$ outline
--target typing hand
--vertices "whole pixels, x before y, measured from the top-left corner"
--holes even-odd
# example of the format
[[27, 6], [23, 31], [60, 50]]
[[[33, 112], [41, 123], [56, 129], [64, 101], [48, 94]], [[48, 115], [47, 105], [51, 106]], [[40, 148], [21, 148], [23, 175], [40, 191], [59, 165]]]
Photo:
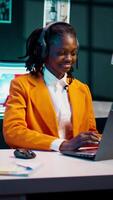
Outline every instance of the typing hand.
[[98, 134], [93, 132], [83, 132], [81, 133], [77, 136], [71, 139], [72, 140], [65, 141], [61, 144], [60, 149], [60, 151], [69, 150], [76, 150], [81, 147], [88, 146], [92, 146], [96, 145], [97, 146], [99, 144], [100, 140], [100, 138]]

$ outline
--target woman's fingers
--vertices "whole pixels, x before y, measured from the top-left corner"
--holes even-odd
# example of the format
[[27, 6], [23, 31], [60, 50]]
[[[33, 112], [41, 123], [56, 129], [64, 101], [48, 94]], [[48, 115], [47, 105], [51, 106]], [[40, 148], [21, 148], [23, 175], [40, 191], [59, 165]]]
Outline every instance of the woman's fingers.
[[60, 147], [60, 150], [76, 150], [81, 147], [88, 146], [94, 146], [96, 145], [97, 147], [100, 141], [100, 138], [96, 133], [92, 132], [84, 132], [83, 134], [83, 132], [78, 135], [78, 136], [66, 141], [64, 141]]
[[96, 141], [96, 142], [100, 141], [100, 139], [98, 135], [96, 133], [92, 132], [84, 132], [86, 133], [82, 133], [80, 134], [81, 140], [87, 140]]

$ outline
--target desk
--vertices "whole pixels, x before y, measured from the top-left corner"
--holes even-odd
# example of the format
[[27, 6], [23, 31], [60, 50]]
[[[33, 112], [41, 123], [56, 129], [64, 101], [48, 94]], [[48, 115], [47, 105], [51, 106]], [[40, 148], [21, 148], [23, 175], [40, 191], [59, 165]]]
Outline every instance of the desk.
[[112, 102], [108, 101], [93, 101], [93, 103], [95, 115], [96, 118], [107, 118], [112, 105]]
[[[98, 190], [113, 189], [113, 160], [99, 161], [90, 161], [61, 155], [59, 152], [47, 152], [37, 151], [37, 157], [31, 161], [34, 162], [40, 162], [41, 164], [40, 166], [33, 174], [26, 178], [24, 177], [4, 176], [0, 176], [0, 200], [3, 198], [5, 200], [16, 200], [18, 195], [18, 200], [25, 200], [26, 194], [44, 193], [49, 192], [47, 193], [56, 192], [62, 192], [83, 191]], [[0, 150], [0, 163], [5, 160], [8, 166], [8, 160], [13, 154], [13, 150]], [[15, 157], [11, 159], [16, 159]]]

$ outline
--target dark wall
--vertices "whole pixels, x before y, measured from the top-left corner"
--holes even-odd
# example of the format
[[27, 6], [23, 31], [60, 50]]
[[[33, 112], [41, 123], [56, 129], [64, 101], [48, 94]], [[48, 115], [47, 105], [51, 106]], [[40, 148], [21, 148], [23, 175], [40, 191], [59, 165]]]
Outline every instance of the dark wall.
[[15, 61], [19, 60], [18, 57], [24, 55], [25, 51], [25, 43], [26, 39], [33, 29], [34, 29], [39, 26], [42, 26], [43, 22], [43, 1], [41, 0], [12, 0], [12, 23], [8, 24], [6, 24], [0, 23], [0, 60], [4, 60]]
[[113, 51], [113, 0], [80, 0], [76, 1], [72, 0], [71, 13], [71, 22], [75, 27], [76, 28], [79, 41], [80, 45], [79, 56], [79, 68], [77, 71], [75, 68], [75, 76], [76, 76], [81, 80], [89, 84], [93, 97], [93, 99], [98, 100], [105, 100], [109, 101], [112, 100], [113, 102], [113, 88], [112, 90], [113, 82], [113, 65], [111, 65], [111, 58]]
[[[111, 60], [111, 55], [113, 51], [113, 0], [71, 0], [70, 22], [75, 28], [77, 32], [78, 38], [80, 44], [79, 57], [79, 67], [78, 71], [75, 67], [74, 76], [81, 80], [89, 85], [94, 99], [99, 100], [113, 100], [113, 91], [112, 87], [113, 83], [113, 66], [110, 64]], [[25, 51], [25, 41], [28, 36], [35, 28], [43, 25], [43, 18], [44, 0], [13, 0], [12, 11], [12, 24], [0, 24], [0, 60], [13, 61], [20, 61], [17, 57], [24, 55]]]

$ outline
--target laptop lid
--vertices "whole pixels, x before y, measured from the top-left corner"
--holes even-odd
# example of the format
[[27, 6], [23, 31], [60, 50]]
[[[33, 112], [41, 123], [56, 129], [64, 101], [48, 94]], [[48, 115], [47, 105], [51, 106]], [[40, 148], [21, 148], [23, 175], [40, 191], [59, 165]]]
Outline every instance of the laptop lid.
[[113, 104], [112, 104], [107, 120], [102, 134], [102, 138], [100, 142], [100, 144], [95, 157], [95, 160], [102, 160], [113, 159]]
[[87, 149], [88, 148], [81, 148], [80, 150], [74, 151], [64, 151], [60, 153], [63, 153], [65, 155], [73, 156], [77, 157], [82, 158], [90, 159], [98, 161], [101, 160], [113, 159], [113, 104], [112, 104], [108, 117], [108, 118], [105, 125], [104, 130], [102, 134], [102, 138], [98, 147], [92, 147], [91, 149], [91, 147]]

